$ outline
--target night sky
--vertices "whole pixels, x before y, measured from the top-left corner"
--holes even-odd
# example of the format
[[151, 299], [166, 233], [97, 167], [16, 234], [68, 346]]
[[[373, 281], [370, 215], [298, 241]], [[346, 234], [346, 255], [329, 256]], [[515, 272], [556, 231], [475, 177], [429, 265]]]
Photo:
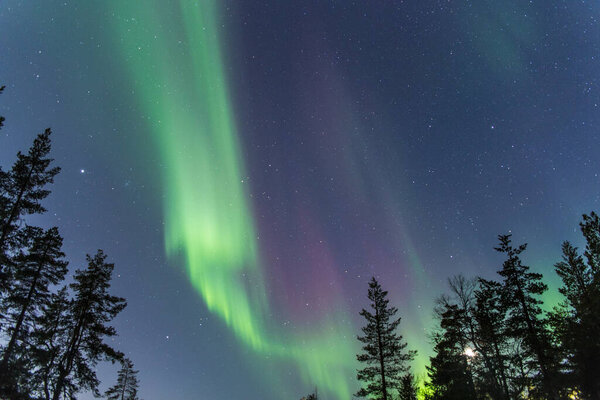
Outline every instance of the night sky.
[[[144, 400], [233, 399], [298, 399], [317, 386], [324, 399], [345, 400], [359, 388], [355, 376], [361, 308], [367, 306], [367, 283], [372, 275], [378, 278], [403, 317], [400, 329], [411, 348], [420, 351], [412, 370], [421, 377], [431, 349], [427, 335], [433, 325], [433, 300], [446, 290], [446, 279], [454, 274], [493, 277], [503, 258], [493, 250], [498, 233], [513, 233], [514, 241], [530, 243], [523, 259], [556, 287], [553, 265], [560, 257], [560, 243], [567, 239], [581, 245], [577, 228], [581, 213], [600, 209], [600, 31], [598, 2], [578, 0], [368, 1], [48, 1], [40, 2], [3, 0], [0, 5], [0, 83], [8, 86], [0, 98], [0, 114], [7, 118], [0, 135], [0, 162], [5, 169], [44, 127], [53, 128], [53, 157], [62, 169], [45, 204], [49, 211], [35, 223], [60, 228], [72, 269], [83, 265], [85, 254], [102, 247], [116, 267], [112, 293], [126, 297], [129, 305], [114, 323], [119, 333], [113, 344], [132, 359], [139, 373]], [[98, 367], [104, 390], [115, 382], [117, 367], [109, 364]], [[559, 299], [552, 289], [545, 298], [550, 306]]]

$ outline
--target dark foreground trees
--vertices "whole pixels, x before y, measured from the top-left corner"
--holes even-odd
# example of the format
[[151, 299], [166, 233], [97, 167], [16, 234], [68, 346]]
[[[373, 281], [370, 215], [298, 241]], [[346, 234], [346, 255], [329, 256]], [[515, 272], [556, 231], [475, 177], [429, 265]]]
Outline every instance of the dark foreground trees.
[[125, 299], [110, 295], [108, 291], [114, 265], [106, 262], [106, 256], [100, 249], [94, 257], [87, 256], [88, 265], [86, 269], [75, 271], [74, 282], [70, 286], [74, 296], [66, 318], [67, 325], [64, 330], [67, 334], [66, 339], [66, 347], [53, 367], [55, 371], [55, 377], [52, 382], [53, 392], [52, 400], [58, 400], [64, 391], [69, 393], [84, 389], [96, 392], [99, 382], [92, 367], [99, 361], [104, 360], [113, 362], [122, 359], [122, 355], [105, 342], [105, 338], [116, 335], [115, 329], [109, 324], [116, 315], [126, 307]]
[[68, 264], [62, 251], [62, 238], [57, 227], [46, 229], [30, 225], [29, 216], [46, 212], [42, 202], [49, 194], [48, 186], [59, 171], [58, 167], [52, 166], [50, 128], [39, 134], [26, 154], [19, 152], [13, 166], [7, 171], [0, 169], [0, 393], [0, 399], [43, 399], [47, 400], [74, 399], [77, 392], [86, 389], [99, 396], [95, 366], [100, 361], [120, 361], [123, 355], [106, 343], [106, 339], [117, 334], [110, 322], [126, 307], [124, 299], [111, 295], [109, 290], [114, 265], [106, 262], [106, 256], [100, 249], [96, 255], [87, 257], [88, 267], [75, 271], [73, 283], [66, 287], [64, 283]]
[[403, 375], [400, 381], [400, 384], [398, 398], [400, 400], [417, 400], [418, 392], [418, 386], [417, 382], [415, 378], [412, 373], [408, 373]]
[[468, 346], [463, 330], [465, 314], [457, 305], [443, 301], [439, 307], [440, 331], [433, 334], [434, 349], [435, 355], [431, 359], [431, 364], [427, 368], [430, 379], [428, 383], [429, 393], [429, 398], [433, 399], [456, 400], [473, 400], [477, 399], [474, 382], [469, 359], [472, 350]]
[[383, 291], [377, 280], [373, 277], [369, 284], [368, 297], [371, 302], [370, 310], [364, 309], [359, 313], [366, 319], [366, 324], [362, 329], [363, 335], [357, 338], [363, 344], [362, 348], [363, 352], [357, 356], [358, 361], [366, 366], [357, 372], [357, 379], [363, 383], [363, 387], [358, 392], [356, 396], [387, 400], [397, 393], [401, 385], [402, 376], [408, 372], [408, 362], [414, 358], [415, 351], [406, 351], [407, 345], [397, 330], [401, 318], [394, 318], [398, 310], [395, 306], [390, 307], [387, 297], [388, 291]]
[[597, 213], [593, 212], [588, 215], [584, 215], [580, 227], [586, 243], [585, 250], [582, 257], [577, 250], [570, 242], [564, 242], [562, 248], [563, 260], [555, 264], [555, 269], [563, 283], [559, 291], [564, 296], [564, 300], [553, 312], [550, 319], [551, 325], [554, 329], [556, 341], [560, 345], [561, 355], [564, 359], [564, 369], [566, 385], [569, 390], [581, 392], [581, 397], [585, 399], [600, 399], [600, 381], [598, 371], [600, 364], [600, 221]]
[[503, 263], [503, 267], [498, 273], [502, 278], [504, 302], [507, 313], [506, 321], [509, 338], [520, 343], [523, 367], [528, 370], [537, 371], [528, 376], [527, 385], [539, 397], [558, 400], [560, 388], [556, 385], [558, 376], [555, 356], [556, 354], [551, 344], [548, 329], [543, 318], [541, 307], [542, 302], [540, 298], [548, 288], [542, 281], [542, 274], [531, 272], [528, 266], [522, 264], [520, 255], [526, 248], [526, 243], [515, 248], [511, 244], [510, 235], [500, 235], [499, 239], [500, 243], [496, 250], [505, 254], [507, 258]]
[[17, 153], [17, 159], [10, 171], [6, 172], [3, 178], [0, 197], [2, 206], [0, 210], [0, 249], [4, 252], [13, 250], [21, 244], [19, 239], [21, 217], [34, 214], [40, 214], [46, 211], [41, 202], [51, 192], [45, 187], [52, 182], [54, 178], [59, 172], [61, 168], [49, 166], [53, 160], [48, 157], [51, 147], [50, 140], [51, 130], [47, 129], [37, 136], [27, 154]]
[[43, 312], [48, 305], [51, 297], [51, 286], [56, 285], [64, 279], [67, 271], [67, 263], [64, 259], [64, 254], [61, 249], [62, 245], [62, 238], [59, 234], [57, 228], [52, 228], [45, 231], [40, 228], [28, 227], [24, 232], [24, 239], [31, 242], [15, 256], [11, 271], [11, 292], [4, 298], [3, 305], [6, 310], [5, 318], [9, 340], [3, 352], [0, 364], [0, 371], [7, 371], [9, 363], [15, 360], [15, 354], [19, 352], [17, 347], [26, 343], [32, 327], [35, 323], [36, 316]]
[[497, 281], [479, 278], [470, 282], [459, 276], [450, 280], [451, 295], [440, 298], [437, 315], [440, 327], [433, 336], [435, 354], [431, 359], [426, 387], [426, 397], [430, 399], [492, 399], [496, 400], [527, 399], [564, 399], [573, 398], [591, 400], [600, 399], [600, 385], [596, 368], [600, 363], [600, 291], [599, 287], [600, 251], [600, 221], [597, 214], [584, 215], [580, 226], [587, 246], [582, 255], [569, 241], [562, 245], [563, 259], [554, 266], [563, 283], [559, 290], [564, 300], [551, 312], [543, 312], [541, 297], [548, 289], [541, 274], [532, 272], [520, 259], [527, 245], [513, 247], [509, 235], [499, 236], [499, 246], [495, 249], [506, 256]]

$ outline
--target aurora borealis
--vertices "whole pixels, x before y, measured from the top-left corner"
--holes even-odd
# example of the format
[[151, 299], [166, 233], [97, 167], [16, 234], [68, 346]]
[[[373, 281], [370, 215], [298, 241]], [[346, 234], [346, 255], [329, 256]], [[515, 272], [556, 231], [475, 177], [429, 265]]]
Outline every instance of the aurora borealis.
[[[552, 264], [558, 260], [561, 240], [579, 240], [576, 228], [580, 214], [598, 208], [600, 43], [599, 6], [588, 2], [453, 1], [449, 2], [304, 2], [159, 0], [144, 2], [46, 2], [37, 5], [8, 0], [0, 5], [0, 83], [8, 86], [0, 98], [0, 114], [8, 118], [0, 139], [2, 161], [28, 145], [34, 133], [50, 125], [55, 133], [54, 157], [63, 170], [48, 201], [45, 223], [59, 225], [73, 264], [100, 246], [118, 266], [114, 292], [128, 298], [129, 306], [117, 322], [119, 343], [140, 371], [143, 399], [298, 399], [316, 387], [325, 400], [349, 399], [357, 389], [355, 356], [368, 279], [377, 275], [402, 317], [401, 330], [411, 348], [420, 351], [412, 370], [422, 375], [430, 349], [428, 336], [435, 297], [444, 292], [446, 279], [455, 274], [492, 276], [502, 263], [493, 250], [497, 233], [512, 232], [516, 241], [530, 242], [525, 261], [553, 282]], [[109, 364], [100, 374], [111, 379], [115, 373]], [[549, 304], [558, 300], [554, 291], [546, 296]]]
[[[350, 342], [335, 340], [338, 336], [351, 337], [351, 332], [346, 332], [329, 323], [317, 325], [317, 334], [297, 339], [278, 333], [269, 317], [269, 301], [265, 294], [265, 286], [254, 225], [244, 184], [244, 163], [240, 154], [237, 134], [221, 59], [216, 7], [212, 2], [194, 3], [185, 0], [158, 14], [159, 3], [149, 8], [141, 5], [122, 11], [118, 36], [123, 43], [123, 53], [137, 82], [142, 103], [150, 115], [149, 127], [153, 132], [165, 166], [163, 174], [166, 250], [169, 257], [181, 252], [191, 283], [205, 302], [208, 310], [220, 317], [244, 345], [256, 352], [294, 361], [305, 380], [340, 398], [347, 398], [352, 394], [345, 377], [352, 374], [354, 348]], [[147, 35], [150, 26], [161, 25], [161, 17], [171, 11], [183, 20], [182, 36], [184, 40], [182, 55], [174, 55], [178, 69], [171, 63], [150, 70], [146, 67], [170, 50], [168, 44], [177, 40], [167, 31], [154, 28], [154, 35]], [[334, 311], [325, 309], [324, 317], [335, 321]]]

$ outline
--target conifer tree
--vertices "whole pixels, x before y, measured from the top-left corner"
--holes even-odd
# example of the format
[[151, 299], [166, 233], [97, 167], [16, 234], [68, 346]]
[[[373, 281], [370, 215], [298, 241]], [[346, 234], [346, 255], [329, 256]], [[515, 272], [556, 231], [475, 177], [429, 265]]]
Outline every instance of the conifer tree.
[[555, 354], [551, 346], [549, 335], [543, 320], [540, 306], [542, 302], [539, 298], [547, 289], [547, 285], [543, 283], [541, 274], [530, 272], [529, 267], [522, 264], [519, 255], [527, 248], [525, 243], [516, 248], [512, 247], [510, 235], [500, 235], [497, 251], [506, 254], [507, 258], [503, 263], [503, 267], [498, 273], [503, 279], [503, 298], [508, 311], [507, 326], [514, 339], [522, 340], [525, 368], [539, 373], [533, 375], [529, 384], [539, 396], [551, 399], [559, 399], [559, 388], [556, 387], [557, 373]]
[[52, 378], [52, 400], [58, 400], [68, 386], [77, 390], [90, 390], [97, 394], [97, 388], [99, 383], [93, 368], [98, 361], [103, 360], [116, 361], [121, 359], [122, 355], [105, 342], [104, 339], [116, 335], [116, 330], [109, 324], [112, 319], [126, 307], [125, 299], [111, 295], [109, 291], [114, 265], [106, 262], [106, 255], [100, 249], [93, 257], [87, 256], [88, 265], [86, 269], [75, 271], [74, 282], [69, 286], [75, 295], [69, 311], [69, 323], [67, 344], [56, 365], [56, 375]]
[[17, 160], [9, 173], [9, 185], [3, 188], [3, 195], [7, 198], [0, 215], [0, 248], [4, 248], [10, 236], [17, 228], [17, 222], [20, 217], [26, 215], [42, 213], [47, 210], [40, 203], [50, 192], [44, 188], [47, 184], [52, 183], [55, 175], [61, 171], [59, 167], [49, 167], [53, 160], [47, 157], [51, 149], [51, 143], [50, 139], [51, 131], [49, 128], [37, 136], [27, 154], [17, 153]]
[[355, 396], [386, 400], [391, 399], [392, 392], [397, 390], [402, 375], [408, 371], [407, 362], [414, 358], [415, 351], [406, 351], [407, 346], [401, 335], [396, 332], [401, 319], [393, 319], [397, 312], [397, 307], [388, 307], [387, 291], [383, 291], [377, 280], [373, 277], [369, 283], [368, 296], [370, 302], [371, 311], [364, 309], [360, 313], [368, 323], [362, 328], [363, 336], [358, 336], [358, 340], [363, 344], [363, 353], [356, 356], [358, 361], [367, 365], [362, 369], [358, 370], [357, 379], [365, 384], [358, 392]]
[[[77, 392], [86, 389], [99, 396], [95, 366], [100, 360], [119, 361], [123, 355], [105, 343], [105, 339], [116, 334], [110, 322], [125, 306], [124, 299], [110, 295], [108, 291], [114, 266], [105, 262], [106, 256], [100, 251], [93, 257], [88, 256], [88, 269], [76, 271], [73, 284], [69, 285], [75, 297], [71, 300], [67, 287], [51, 292], [64, 278], [68, 267], [61, 250], [62, 240], [56, 227], [46, 230], [28, 225], [28, 216], [46, 211], [41, 202], [51, 192], [46, 189], [60, 169], [51, 165], [53, 160], [48, 156], [51, 149], [50, 128], [38, 135], [27, 153], [18, 152], [16, 161], [7, 172], [0, 167], [0, 332], [3, 336], [0, 354], [0, 398], [13, 400], [30, 399], [57, 400], [61, 398], [74, 399]], [[0, 116], [0, 129], [5, 119]], [[137, 395], [133, 393], [132, 399], [137, 399]]]
[[567, 364], [568, 377], [570, 389], [580, 391], [583, 399], [600, 399], [600, 382], [598, 378], [597, 369], [600, 364], [600, 223], [598, 215], [593, 212], [589, 215], [584, 215], [583, 220], [580, 224], [581, 230], [586, 240], [585, 259], [580, 255], [575, 247], [568, 242], [563, 243], [562, 249], [563, 255], [563, 260], [555, 265], [555, 269], [564, 284], [559, 290], [566, 300], [554, 311], [551, 319]]
[[[64, 287], [52, 294], [44, 313], [36, 317], [35, 328], [31, 333], [29, 353], [32, 361], [33, 369], [33, 376], [30, 390], [34, 397], [46, 400], [52, 400], [52, 389], [55, 383], [61, 354], [68, 345], [69, 335], [69, 330], [71, 326], [70, 313], [72, 302], [68, 295], [68, 287]], [[67, 391], [74, 391], [75, 388], [68, 388]]]
[[398, 399], [401, 400], [417, 400], [417, 395], [418, 387], [415, 378], [411, 373], [406, 373], [408, 374], [403, 375], [400, 381], [400, 385]]
[[15, 259], [14, 282], [5, 302], [9, 310], [8, 319], [12, 324], [9, 330], [10, 335], [8, 343], [4, 350], [0, 364], [0, 372], [5, 378], [10, 361], [15, 355], [18, 343], [23, 341], [29, 334], [33, 322], [36, 316], [43, 312], [49, 301], [51, 286], [57, 284], [63, 280], [67, 271], [67, 263], [64, 259], [64, 254], [61, 249], [62, 243], [62, 238], [59, 234], [57, 228], [52, 228], [45, 231], [40, 228], [27, 227], [25, 231], [30, 241], [29, 248], [26, 252], [21, 252]]
[[[60, 248], [55, 239], [60, 239], [57, 231], [50, 230], [43, 233], [42, 229], [28, 226], [22, 218], [28, 215], [43, 213], [45, 209], [40, 202], [50, 193], [45, 188], [59, 171], [59, 168], [49, 166], [53, 160], [47, 157], [50, 151], [50, 130], [37, 136], [27, 154], [18, 153], [16, 161], [8, 172], [0, 169], [0, 329], [4, 336], [6, 345], [0, 358], [0, 388], [6, 396], [15, 399], [23, 393], [32, 374], [29, 370], [30, 360], [24, 352], [22, 344], [26, 342], [34, 315], [42, 310], [44, 302], [48, 295], [48, 286], [56, 283], [64, 277]], [[45, 246], [48, 250], [47, 255], [41, 251]]]
[[10, 261], [13, 249], [19, 246], [19, 229], [21, 218], [27, 215], [42, 213], [46, 211], [40, 202], [51, 192], [44, 187], [52, 181], [61, 168], [50, 166], [52, 159], [47, 157], [51, 149], [50, 129], [46, 129], [44, 133], [38, 135], [27, 154], [17, 153], [17, 159], [10, 171], [2, 173], [0, 177], [0, 271], [2, 283], [6, 283], [8, 277], [5, 270]]
[[105, 392], [105, 397], [109, 400], [139, 400], [137, 394], [139, 387], [137, 376], [138, 371], [134, 370], [134, 367], [132, 361], [128, 359], [124, 359], [121, 364], [123, 365], [118, 373], [117, 383]]

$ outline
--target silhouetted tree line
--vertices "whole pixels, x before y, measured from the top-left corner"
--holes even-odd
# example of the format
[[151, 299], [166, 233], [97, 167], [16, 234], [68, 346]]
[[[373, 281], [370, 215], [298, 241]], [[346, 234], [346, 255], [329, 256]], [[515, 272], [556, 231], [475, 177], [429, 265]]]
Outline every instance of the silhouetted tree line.
[[541, 274], [532, 272], [521, 260], [521, 255], [526, 249], [526, 244], [513, 247], [510, 235], [501, 235], [496, 250], [506, 256], [497, 280], [472, 279], [456, 276], [449, 280], [450, 294], [442, 296], [437, 302], [436, 313], [440, 326], [433, 336], [435, 354], [428, 369], [426, 399], [550, 399], [600, 399], [600, 221], [598, 215], [594, 212], [584, 215], [580, 227], [587, 245], [582, 255], [569, 241], [562, 244], [562, 259], [553, 266], [563, 283], [559, 290], [563, 301], [550, 312], [543, 311], [541, 297], [548, 289]]
[[[63, 239], [57, 227], [46, 229], [31, 225], [28, 217], [46, 212], [42, 202], [50, 193], [48, 186], [61, 169], [52, 165], [50, 128], [36, 137], [27, 153], [19, 152], [12, 167], [5, 171], [0, 168], [0, 400], [42, 399], [46, 400], [75, 399], [78, 392], [86, 389], [99, 396], [99, 381], [94, 370], [99, 361], [121, 362], [122, 367], [116, 384], [104, 394], [110, 400], [137, 400], [137, 372], [123, 354], [106, 343], [106, 339], [117, 335], [110, 322], [126, 307], [125, 299], [111, 295], [109, 291], [114, 265], [106, 261], [107, 257], [102, 250], [87, 256], [87, 266], [74, 271], [72, 283], [65, 285], [65, 278], [68, 273], [68, 263], [62, 250]], [[0, 116], [0, 128], [5, 119]]]
[[571, 399], [600, 400], [600, 217], [594, 212], [583, 216], [580, 226], [586, 244], [583, 254], [568, 241], [562, 244], [562, 259], [553, 267], [563, 283], [559, 290], [563, 300], [550, 311], [543, 311], [541, 298], [548, 290], [541, 274], [533, 272], [520, 260], [527, 244], [514, 247], [510, 235], [500, 235], [496, 250], [506, 257], [495, 281], [477, 277], [469, 280], [461, 275], [449, 279], [450, 293], [439, 297], [434, 312], [439, 325], [431, 335], [434, 353], [427, 368], [427, 378], [420, 390], [407, 364], [414, 358], [415, 352], [405, 350], [407, 346], [398, 332], [400, 318], [395, 318], [398, 309], [389, 306], [387, 294], [374, 277], [369, 283], [368, 296], [370, 308], [359, 313], [367, 320], [358, 339], [362, 345], [362, 351], [356, 358], [364, 367], [357, 372], [357, 378], [363, 385], [355, 396], [380, 400], [415, 400], [419, 397], [428, 400], [516, 400], [520, 399], [553, 400]]

